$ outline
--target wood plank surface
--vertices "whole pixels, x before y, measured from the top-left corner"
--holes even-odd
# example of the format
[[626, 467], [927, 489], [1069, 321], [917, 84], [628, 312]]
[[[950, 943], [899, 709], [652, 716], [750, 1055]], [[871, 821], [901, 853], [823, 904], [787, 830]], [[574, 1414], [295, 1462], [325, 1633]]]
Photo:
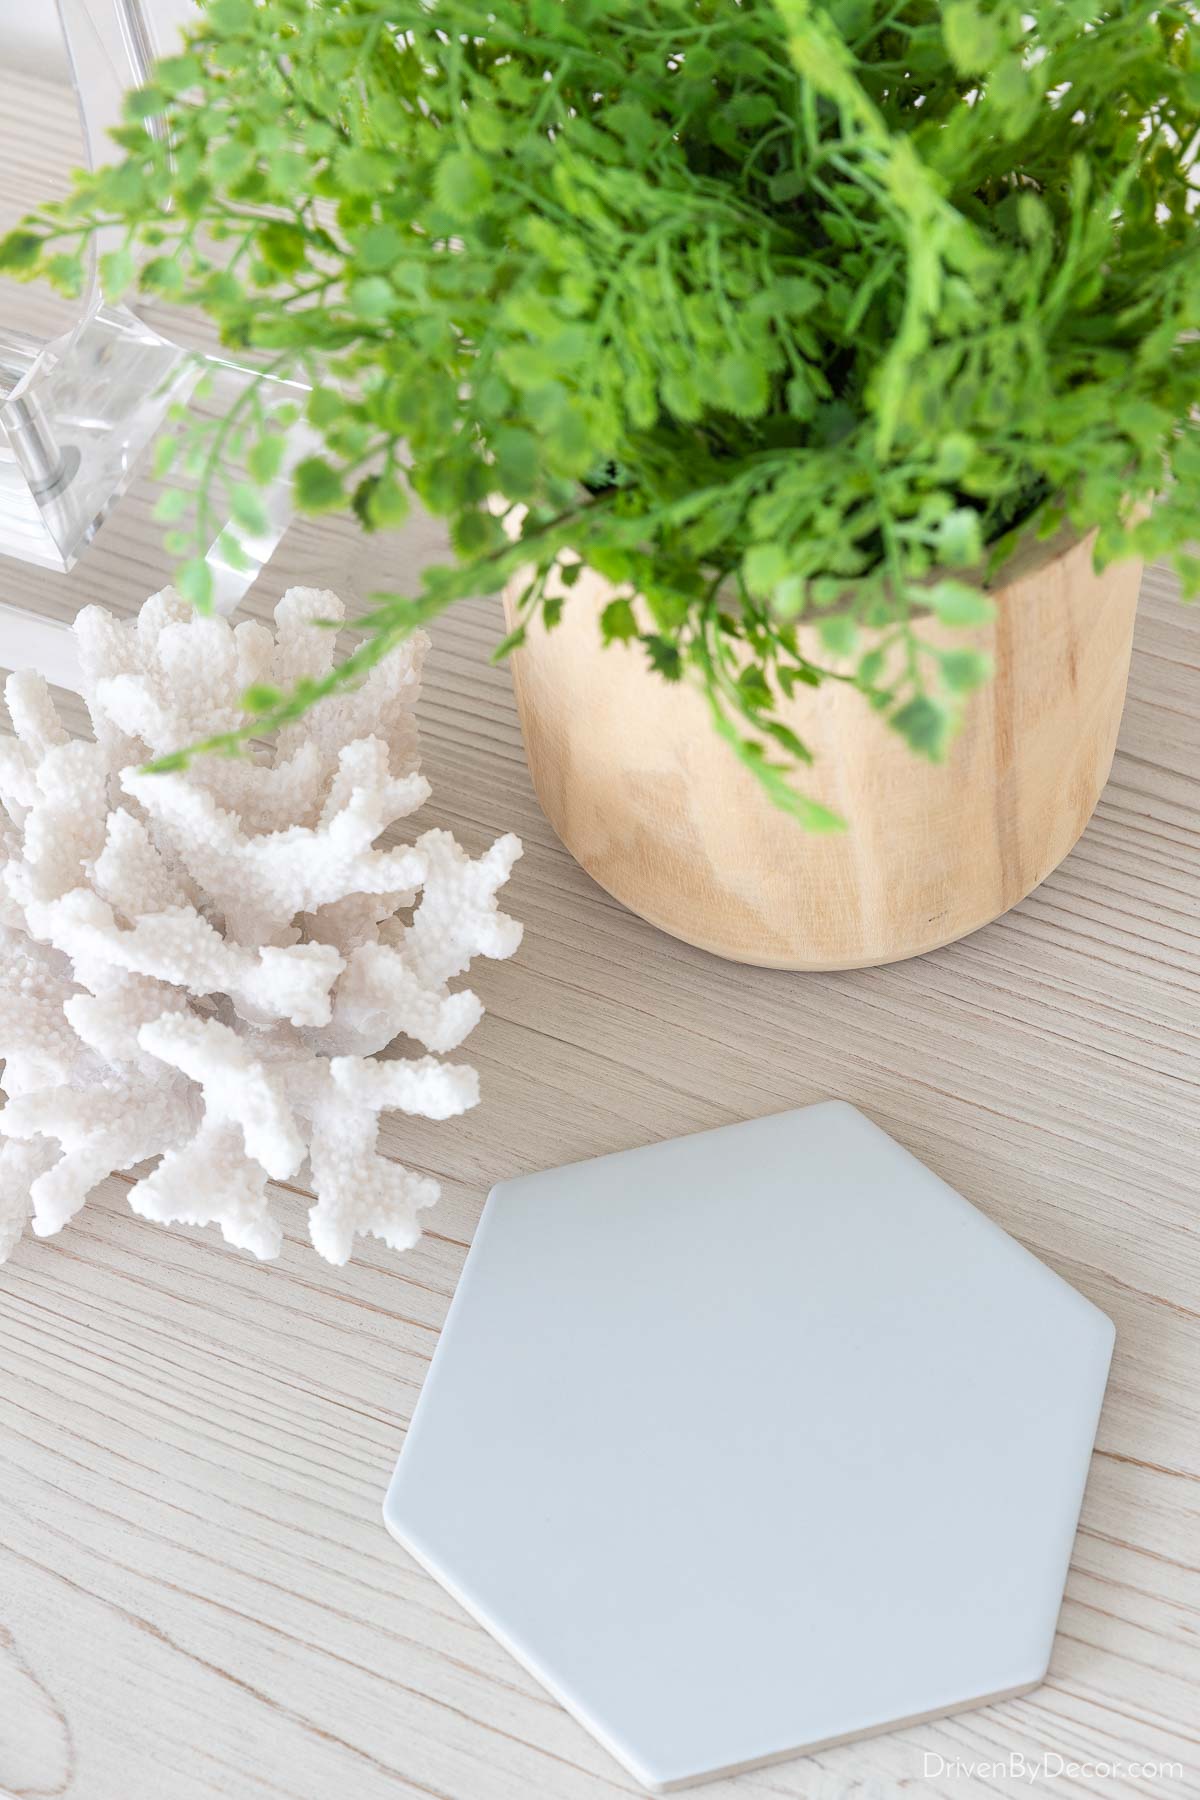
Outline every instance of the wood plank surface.
[[[461, 1121], [396, 1125], [389, 1146], [445, 1186], [420, 1247], [400, 1258], [369, 1241], [344, 1270], [324, 1266], [308, 1248], [302, 1194], [280, 1197], [287, 1237], [280, 1262], [260, 1266], [203, 1231], [167, 1231], [131, 1216], [116, 1178], [57, 1239], [23, 1241], [0, 1273], [0, 1792], [71, 1800], [396, 1800], [594, 1800], [635, 1791], [626, 1775], [386, 1536], [378, 1510], [488, 1186], [504, 1176], [834, 1096], [852, 1100], [1113, 1316], [1117, 1349], [1049, 1680], [1027, 1698], [715, 1784], [712, 1795], [820, 1800], [1017, 1793], [1029, 1785], [994, 1764], [1052, 1759], [1035, 1793], [1200, 1795], [1200, 815], [1200, 614], [1178, 605], [1169, 576], [1152, 570], [1144, 585], [1128, 704], [1113, 775], [1092, 824], [1068, 860], [1014, 912], [967, 940], [909, 964], [825, 976], [771, 973], [723, 963], [666, 937], [619, 908], [567, 857], [537, 808], [525, 768], [507, 673], [488, 667], [499, 607], [472, 602], [438, 627], [421, 714], [432, 823], [451, 827], [473, 851], [510, 827], [526, 842], [505, 903], [527, 926], [518, 956], [472, 975], [489, 1012], [468, 1047], [482, 1075], [483, 1104]], [[145, 493], [136, 488], [69, 579], [0, 559], [0, 597], [66, 617], [86, 599], [130, 611], [166, 572]], [[251, 598], [259, 612], [292, 580], [337, 586], [352, 600], [417, 563], [438, 540], [432, 526], [367, 547], [342, 523], [295, 526]], [[59, 182], [73, 154], [63, 95], [24, 77], [0, 97], [0, 230], [26, 198]], [[1148, 1779], [1124, 1765], [1178, 1764]]]

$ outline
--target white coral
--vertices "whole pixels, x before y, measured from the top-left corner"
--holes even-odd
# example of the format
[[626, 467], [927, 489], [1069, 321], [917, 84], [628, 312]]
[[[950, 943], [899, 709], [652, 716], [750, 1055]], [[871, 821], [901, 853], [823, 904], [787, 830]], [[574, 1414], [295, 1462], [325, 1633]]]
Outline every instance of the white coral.
[[[309, 1214], [311, 1240], [324, 1257], [344, 1263], [363, 1232], [405, 1249], [419, 1236], [418, 1212], [437, 1198], [437, 1184], [380, 1154], [376, 1139], [384, 1110], [448, 1119], [477, 1102], [478, 1080], [470, 1067], [438, 1060], [464, 1040], [483, 1012], [475, 994], [448, 986], [477, 956], [508, 957], [522, 934], [495, 899], [521, 849], [511, 834], [473, 861], [446, 831], [428, 830], [413, 843], [380, 847], [380, 836], [426, 800], [413, 714], [426, 641], [419, 637], [285, 732], [273, 748], [239, 758], [198, 757], [183, 772], [148, 774], [145, 763], [243, 721], [238, 697], [248, 684], [321, 677], [332, 664], [333, 634], [313, 622], [343, 616], [332, 594], [293, 589], [276, 608], [276, 630], [197, 616], [171, 591], [153, 597], [128, 625], [90, 607], [75, 622], [95, 743], [70, 741], [38, 676], [14, 674], [5, 688], [16, 739], [0, 739], [0, 1040], [6, 1103], [0, 1115], [0, 1261], [29, 1222], [40, 1236], [60, 1230], [104, 1176], [156, 1159], [129, 1193], [133, 1210], [163, 1223], [218, 1224], [226, 1240], [262, 1258], [278, 1254], [283, 1234], [271, 1211], [269, 1181], [308, 1180], [317, 1199]], [[377, 1056], [401, 1033], [432, 1053], [410, 1059]]]

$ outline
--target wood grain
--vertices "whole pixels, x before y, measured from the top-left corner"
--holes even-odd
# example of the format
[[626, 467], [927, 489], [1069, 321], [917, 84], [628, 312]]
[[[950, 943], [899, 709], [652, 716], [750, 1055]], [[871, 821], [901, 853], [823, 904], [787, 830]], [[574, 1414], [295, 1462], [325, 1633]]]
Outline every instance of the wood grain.
[[[970, 649], [992, 661], [995, 677], [976, 698], [943, 763], [919, 759], [848, 682], [830, 680], [780, 703], [779, 716], [807, 745], [816, 761], [799, 779], [804, 793], [850, 823], [843, 833], [801, 833], [711, 729], [706, 699], [691, 683], [664, 684], [635, 647], [603, 650], [598, 620], [617, 590], [592, 570], [584, 570], [554, 631], [533, 620], [512, 664], [518, 708], [535, 791], [560, 838], [602, 887], [652, 923], [705, 950], [767, 968], [817, 970], [869, 966], [917, 955], [956, 940], [995, 918], [1039, 884], [1077, 842], [1108, 777], [1122, 709], [1141, 572], [1136, 562], [1094, 571], [1091, 545], [1064, 531], [1053, 545], [1030, 545], [997, 588], [994, 619], [967, 632], [926, 618], [919, 632], [927, 651]], [[876, 644], [890, 680], [903, 677], [904, 650], [891, 633], [861, 633], [855, 657]], [[831, 665], [813, 625], [796, 627], [801, 651], [818, 665]], [[504, 595], [510, 626], [528, 573], [516, 576]]]
[[[486, 663], [500, 627], [495, 603], [471, 603], [438, 628], [421, 715], [435, 822], [476, 848], [511, 826], [527, 845], [506, 902], [528, 927], [519, 955], [472, 977], [489, 1010], [470, 1046], [483, 1078], [483, 1104], [460, 1122], [397, 1127], [391, 1147], [445, 1185], [426, 1239], [404, 1258], [369, 1243], [345, 1270], [322, 1266], [307, 1247], [302, 1194], [281, 1195], [287, 1241], [279, 1263], [261, 1266], [222, 1247], [215, 1233], [163, 1230], [132, 1216], [114, 1179], [59, 1238], [23, 1241], [0, 1277], [0, 1791], [75, 1800], [398, 1800], [593, 1800], [634, 1791], [616, 1766], [385, 1534], [381, 1498], [490, 1182], [511, 1174], [837, 1095], [853, 1101], [1114, 1316], [1118, 1345], [1049, 1681], [1026, 1698], [716, 1784], [710, 1794], [824, 1800], [1021, 1793], [1022, 1783], [992, 1774], [924, 1777], [926, 1755], [979, 1763], [1014, 1756], [1178, 1762], [1181, 1773], [1152, 1780], [1065, 1775], [1033, 1792], [1152, 1797], [1200, 1795], [1200, 1235], [1197, 1226], [1200, 958], [1200, 616], [1177, 605], [1168, 577], [1152, 570], [1144, 582], [1127, 709], [1112, 777], [1090, 826], [1062, 867], [1000, 922], [947, 949], [888, 969], [794, 976], [729, 965], [669, 938], [617, 906], [565, 853], [536, 804], [524, 763], [507, 673]], [[129, 610], [166, 569], [143, 495], [133, 495], [69, 579], [0, 561], [7, 597], [68, 614], [85, 598]], [[347, 527], [296, 527], [252, 599], [260, 611], [289, 580], [328, 581], [354, 596], [410, 567], [435, 536], [366, 547]], [[57, 168], [53, 95], [10, 87], [0, 119], [0, 184], [18, 167]]]

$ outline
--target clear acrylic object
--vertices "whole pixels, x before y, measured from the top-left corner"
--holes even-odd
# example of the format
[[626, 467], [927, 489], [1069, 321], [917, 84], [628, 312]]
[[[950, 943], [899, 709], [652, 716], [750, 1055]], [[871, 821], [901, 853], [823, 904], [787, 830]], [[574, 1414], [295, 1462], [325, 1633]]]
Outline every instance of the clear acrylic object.
[[[159, 333], [127, 305], [106, 302], [94, 271], [75, 325], [48, 343], [0, 324], [0, 552], [54, 570], [69, 571], [129, 483], [140, 460], [164, 424], [168, 409], [201, 385], [209, 391], [205, 404], [225, 413], [251, 372], [188, 348]], [[86, 152], [93, 165], [109, 159], [108, 129], [120, 119], [123, 92], [145, 81], [155, 56], [171, 52], [192, 10], [189, 0], [58, 0], [59, 19], [79, 110]], [[242, 542], [238, 568], [225, 559], [218, 539], [209, 553], [216, 606], [227, 611], [236, 605], [279, 540], [291, 512], [286, 477], [264, 498], [270, 530], [253, 543]]]
[[141, 453], [161, 427], [167, 407], [193, 385], [200, 370], [189, 354], [159, 336], [124, 307], [107, 307], [100, 301], [68, 336], [44, 346], [0, 330], [0, 380], [14, 379], [0, 412], [0, 550], [36, 564], [65, 571], [71, 567], [129, 481]]

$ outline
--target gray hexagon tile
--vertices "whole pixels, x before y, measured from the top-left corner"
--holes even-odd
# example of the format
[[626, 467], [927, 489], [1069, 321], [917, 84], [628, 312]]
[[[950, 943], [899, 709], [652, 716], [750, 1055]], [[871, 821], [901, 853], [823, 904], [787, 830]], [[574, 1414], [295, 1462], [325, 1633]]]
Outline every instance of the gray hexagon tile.
[[1113, 1342], [1110, 1320], [849, 1105], [828, 1103], [501, 1184], [490, 1196], [387, 1496], [384, 1519], [407, 1549], [648, 1788], [657, 1792], [1026, 1690], [1047, 1668]]

